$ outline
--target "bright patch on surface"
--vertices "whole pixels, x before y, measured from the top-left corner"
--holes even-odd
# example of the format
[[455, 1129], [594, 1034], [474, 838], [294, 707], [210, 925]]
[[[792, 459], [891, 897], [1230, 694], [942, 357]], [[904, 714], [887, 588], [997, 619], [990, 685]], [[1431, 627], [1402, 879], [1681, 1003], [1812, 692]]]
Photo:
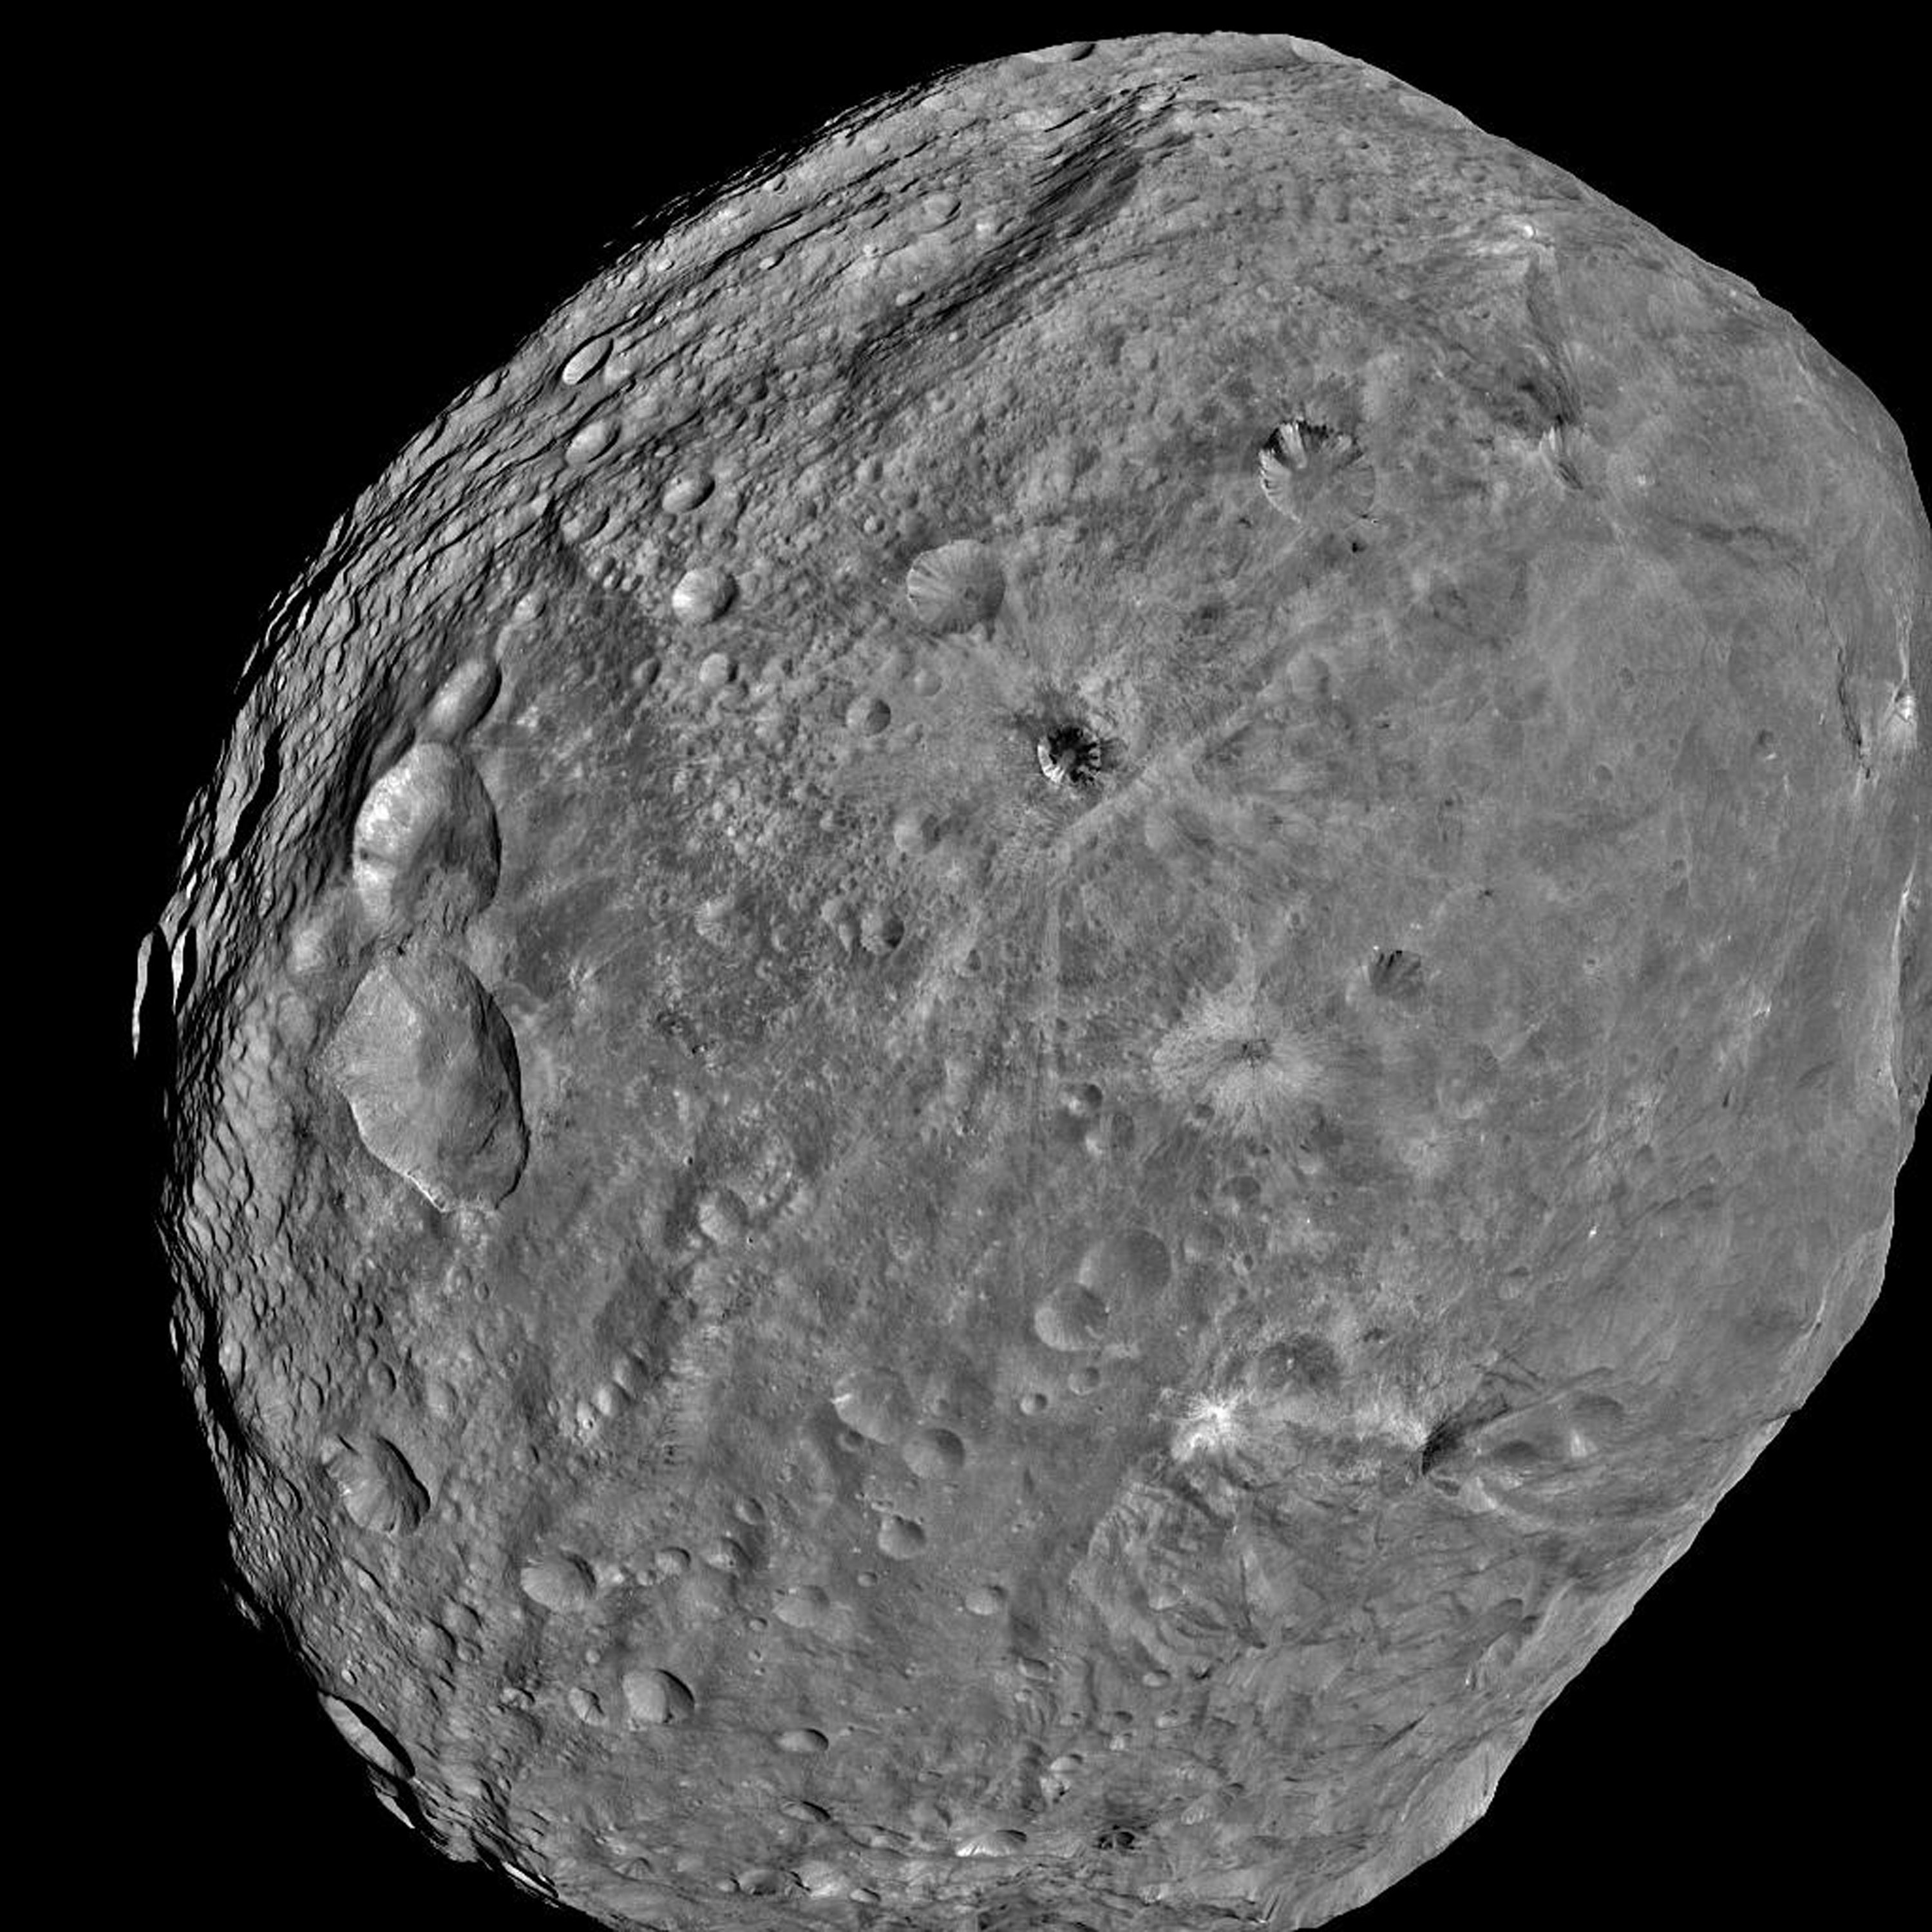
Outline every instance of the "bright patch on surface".
[[1251, 966], [1227, 986], [1202, 996], [1153, 1050], [1150, 1069], [1156, 1086], [1169, 1101], [1184, 1106], [1205, 1102], [1218, 1121], [1234, 1132], [1260, 1132], [1291, 1122], [1318, 1094], [1322, 1074], [1309, 1040], [1287, 1016], [1260, 992]]

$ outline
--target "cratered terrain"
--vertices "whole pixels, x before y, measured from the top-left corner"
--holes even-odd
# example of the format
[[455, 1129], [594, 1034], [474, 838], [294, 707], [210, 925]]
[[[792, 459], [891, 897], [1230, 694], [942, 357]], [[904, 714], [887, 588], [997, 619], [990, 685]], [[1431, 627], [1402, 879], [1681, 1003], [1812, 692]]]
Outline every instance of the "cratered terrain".
[[1926, 1068], [1926, 776], [1915, 698], [1932, 631], [1932, 547], [1899, 434], [1874, 399], [1780, 310], [1576, 180], [1375, 69], [1285, 35], [1085, 43], [958, 71], [862, 108], [665, 225], [442, 412], [343, 518], [266, 626], [219, 772], [195, 804], [136, 999], [171, 1034], [172, 1155], [160, 1208], [182, 1353], [231, 1513], [238, 1589], [294, 1648], [385, 1803], [430, 1840], [612, 1925], [1064, 1931], [1315, 1924], [1375, 1895], [1479, 1816], [1525, 1736], [1822, 1376], [1876, 1296]]

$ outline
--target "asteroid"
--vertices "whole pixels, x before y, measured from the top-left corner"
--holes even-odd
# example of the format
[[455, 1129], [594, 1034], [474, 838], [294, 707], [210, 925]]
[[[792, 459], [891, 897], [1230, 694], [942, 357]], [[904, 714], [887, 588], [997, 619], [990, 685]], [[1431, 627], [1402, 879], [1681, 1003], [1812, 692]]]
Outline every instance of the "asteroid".
[[177, 1336], [232, 1511], [236, 1591], [294, 1652], [376, 1792], [425, 1838], [608, 1925], [1202, 1931], [1323, 1922], [1395, 1883], [1479, 1817], [1534, 1726], [1810, 1394], [1874, 1304], [1927, 1072], [1928, 775], [1916, 719], [1932, 624], [1932, 542], [1895, 425], [1790, 316], [1587, 187], [1374, 68], [1287, 35], [1080, 42], [953, 74], [850, 114], [625, 254], [411, 442], [280, 601], [143, 962], [176, 1042], [161, 1224], [178, 1283]]

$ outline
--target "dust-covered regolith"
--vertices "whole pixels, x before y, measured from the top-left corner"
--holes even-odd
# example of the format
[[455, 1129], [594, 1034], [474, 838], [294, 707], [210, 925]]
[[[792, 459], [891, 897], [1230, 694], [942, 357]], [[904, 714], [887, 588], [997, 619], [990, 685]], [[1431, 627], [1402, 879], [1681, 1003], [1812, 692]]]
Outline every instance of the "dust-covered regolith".
[[180, 1346], [231, 1502], [242, 1592], [285, 1631], [384, 1802], [440, 1844], [614, 1926], [1198, 1931], [1318, 1922], [1374, 1894], [1478, 1816], [1528, 1730], [1815, 1384], [1871, 1304], [1925, 1074], [1927, 778], [1916, 712], [1932, 616], [1932, 545], [1898, 432], [1868, 393], [1782, 312], [1579, 183], [1376, 70], [1286, 36], [1083, 44], [963, 71], [860, 110], [617, 265], [422, 432], [281, 604], [142, 970], [174, 1008], [176, 1166], [160, 1213], [178, 1278]]

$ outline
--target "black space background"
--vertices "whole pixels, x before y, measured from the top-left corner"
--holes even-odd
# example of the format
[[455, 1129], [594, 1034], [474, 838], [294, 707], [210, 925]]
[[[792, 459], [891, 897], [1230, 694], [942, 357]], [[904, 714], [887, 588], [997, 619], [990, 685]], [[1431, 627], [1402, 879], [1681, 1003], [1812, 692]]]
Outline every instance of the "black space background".
[[[233, 680], [262, 614], [352, 497], [462, 386], [495, 366], [658, 204], [806, 133], [832, 111], [947, 64], [1090, 34], [1151, 32], [1190, 15], [1044, 8], [928, 30], [826, 14], [776, 29], [744, 13], [572, 9], [452, 21], [448, 42], [337, 14], [212, 30], [176, 22], [114, 40], [125, 70], [77, 105], [68, 140], [98, 171], [69, 181], [83, 260], [73, 272], [104, 318], [92, 382], [140, 431], [105, 474], [136, 504], [100, 575], [126, 630], [112, 646], [122, 802], [106, 1044], [122, 1054], [136, 945], [166, 897], [174, 831], [226, 727]], [[1910, 1279], [1922, 1222], [1906, 1172], [1886, 1294], [1823, 1384], [1625, 1626], [1540, 1723], [1484, 1822], [1348, 1923], [1373, 1932], [1490, 1918], [1564, 1924], [1861, 1922], [1884, 1910], [1916, 1868], [1919, 1768], [1898, 1750], [1918, 1731], [1919, 1665], [1917, 1332]], [[93, 1776], [62, 1801], [94, 1849], [58, 1867], [79, 1922], [240, 1927], [530, 1927], [573, 1924], [474, 1868], [446, 1865], [377, 1808], [309, 1690], [226, 1607], [218, 1498], [171, 1365], [158, 1259], [144, 1233], [152, 1092], [124, 1071], [108, 1225], [121, 1286], [104, 1326], [124, 1427], [112, 1508], [135, 1561], [106, 1592], [116, 1634], [88, 1663], [104, 1697]], [[1404, 26], [1393, 10], [1314, 6], [1222, 16], [1217, 25], [1300, 32], [1380, 64], [1587, 182], [1786, 308], [1876, 393], [1932, 466], [1923, 352], [1924, 110], [1903, 39], [1840, 10], [1796, 32], [1678, 26], [1678, 12], [1456, 10], [1453, 24]]]

